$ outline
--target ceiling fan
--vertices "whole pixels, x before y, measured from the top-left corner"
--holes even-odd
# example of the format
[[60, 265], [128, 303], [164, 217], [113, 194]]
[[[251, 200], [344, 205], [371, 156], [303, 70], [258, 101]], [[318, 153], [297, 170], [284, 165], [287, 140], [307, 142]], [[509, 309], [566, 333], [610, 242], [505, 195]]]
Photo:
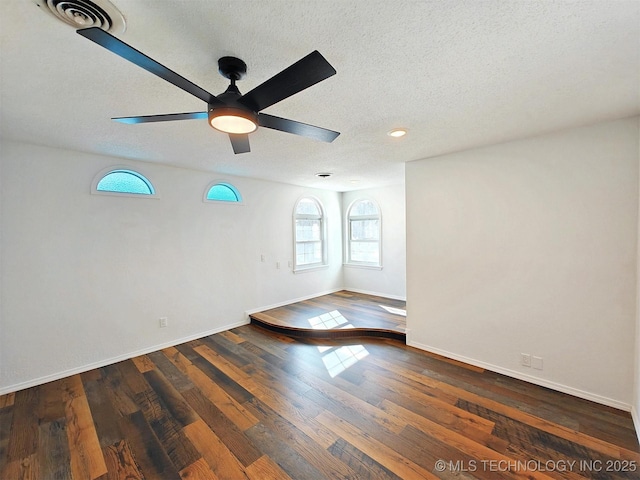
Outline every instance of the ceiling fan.
[[207, 119], [213, 128], [228, 134], [235, 154], [250, 152], [250, 147], [248, 134], [256, 130], [259, 126], [307, 137], [326, 142], [331, 142], [341, 133], [292, 120], [261, 113], [260, 111], [334, 75], [336, 71], [317, 50], [311, 53], [242, 96], [235, 83], [245, 76], [247, 67], [243, 61], [234, 57], [223, 57], [218, 60], [220, 74], [231, 81], [226, 91], [217, 96], [210, 93], [98, 27], [77, 30], [77, 33], [129, 61], [167, 81], [207, 103], [207, 111], [112, 118], [121, 123], [131, 124], [194, 119]]

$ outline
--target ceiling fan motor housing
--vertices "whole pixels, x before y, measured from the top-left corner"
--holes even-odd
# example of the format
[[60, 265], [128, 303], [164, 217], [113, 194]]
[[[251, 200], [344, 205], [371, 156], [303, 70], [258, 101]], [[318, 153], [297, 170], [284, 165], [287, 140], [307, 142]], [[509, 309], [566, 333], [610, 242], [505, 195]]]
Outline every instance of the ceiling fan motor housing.
[[[258, 126], [258, 117], [256, 112], [241, 104], [237, 101], [241, 95], [233, 79], [231, 84], [224, 93], [218, 95], [217, 99], [222, 101], [225, 105], [215, 104], [208, 104], [208, 116], [209, 124], [215, 129], [228, 133], [250, 133], [256, 130]], [[222, 57], [237, 60], [232, 57]]]

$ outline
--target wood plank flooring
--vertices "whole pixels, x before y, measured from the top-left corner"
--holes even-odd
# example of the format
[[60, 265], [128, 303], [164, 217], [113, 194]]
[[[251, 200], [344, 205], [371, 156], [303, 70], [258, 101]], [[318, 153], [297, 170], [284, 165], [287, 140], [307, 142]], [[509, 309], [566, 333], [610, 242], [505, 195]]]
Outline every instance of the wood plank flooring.
[[406, 301], [398, 300], [346, 291], [338, 292], [321, 296], [268, 310], [250, 315], [252, 323], [275, 332], [298, 337], [332, 339], [330, 338], [381, 337], [406, 341]]
[[395, 341], [383, 339], [339, 340], [295, 340], [247, 325], [223, 333], [0, 397], [0, 480], [33, 479], [232, 479], [445, 479], [556, 478], [639, 479], [640, 450], [629, 414], [431, 355]]

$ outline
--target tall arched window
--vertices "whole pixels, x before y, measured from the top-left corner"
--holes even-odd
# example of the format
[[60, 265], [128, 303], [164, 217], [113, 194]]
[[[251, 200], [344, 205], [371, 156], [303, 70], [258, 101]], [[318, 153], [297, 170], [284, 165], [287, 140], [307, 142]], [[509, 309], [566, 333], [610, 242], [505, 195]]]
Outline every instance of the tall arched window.
[[304, 197], [297, 202], [294, 212], [295, 257], [295, 270], [301, 270], [315, 267], [325, 265], [327, 257], [326, 252], [326, 229], [323, 209], [321, 204], [317, 199], [310, 197]]
[[112, 195], [137, 196], [144, 196], [153, 197], [157, 195], [151, 182], [145, 176], [138, 172], [127, 168], [116, 168], [105, 169], [97, 175], [92, 185], [92, 193], [96, 193]]
[[352, 203], [347, 212], [347, 223], [346, 264], [381, 267], [381, 218], [380, 211], [377, 205], [374, 201], [367, 199], [359, 199]]

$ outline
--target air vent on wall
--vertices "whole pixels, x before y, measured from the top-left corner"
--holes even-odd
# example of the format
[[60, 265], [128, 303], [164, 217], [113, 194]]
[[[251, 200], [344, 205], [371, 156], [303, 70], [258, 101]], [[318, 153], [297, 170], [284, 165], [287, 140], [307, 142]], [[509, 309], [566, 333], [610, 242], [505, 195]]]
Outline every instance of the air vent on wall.
[[98, 27], [106, 31], [113, 33], [123, 33], [126, 28], [125, 19], [118, 9], [107, 0], [32, 0], [37, 6], [53, 15], [60, 20], [76, 28]]

